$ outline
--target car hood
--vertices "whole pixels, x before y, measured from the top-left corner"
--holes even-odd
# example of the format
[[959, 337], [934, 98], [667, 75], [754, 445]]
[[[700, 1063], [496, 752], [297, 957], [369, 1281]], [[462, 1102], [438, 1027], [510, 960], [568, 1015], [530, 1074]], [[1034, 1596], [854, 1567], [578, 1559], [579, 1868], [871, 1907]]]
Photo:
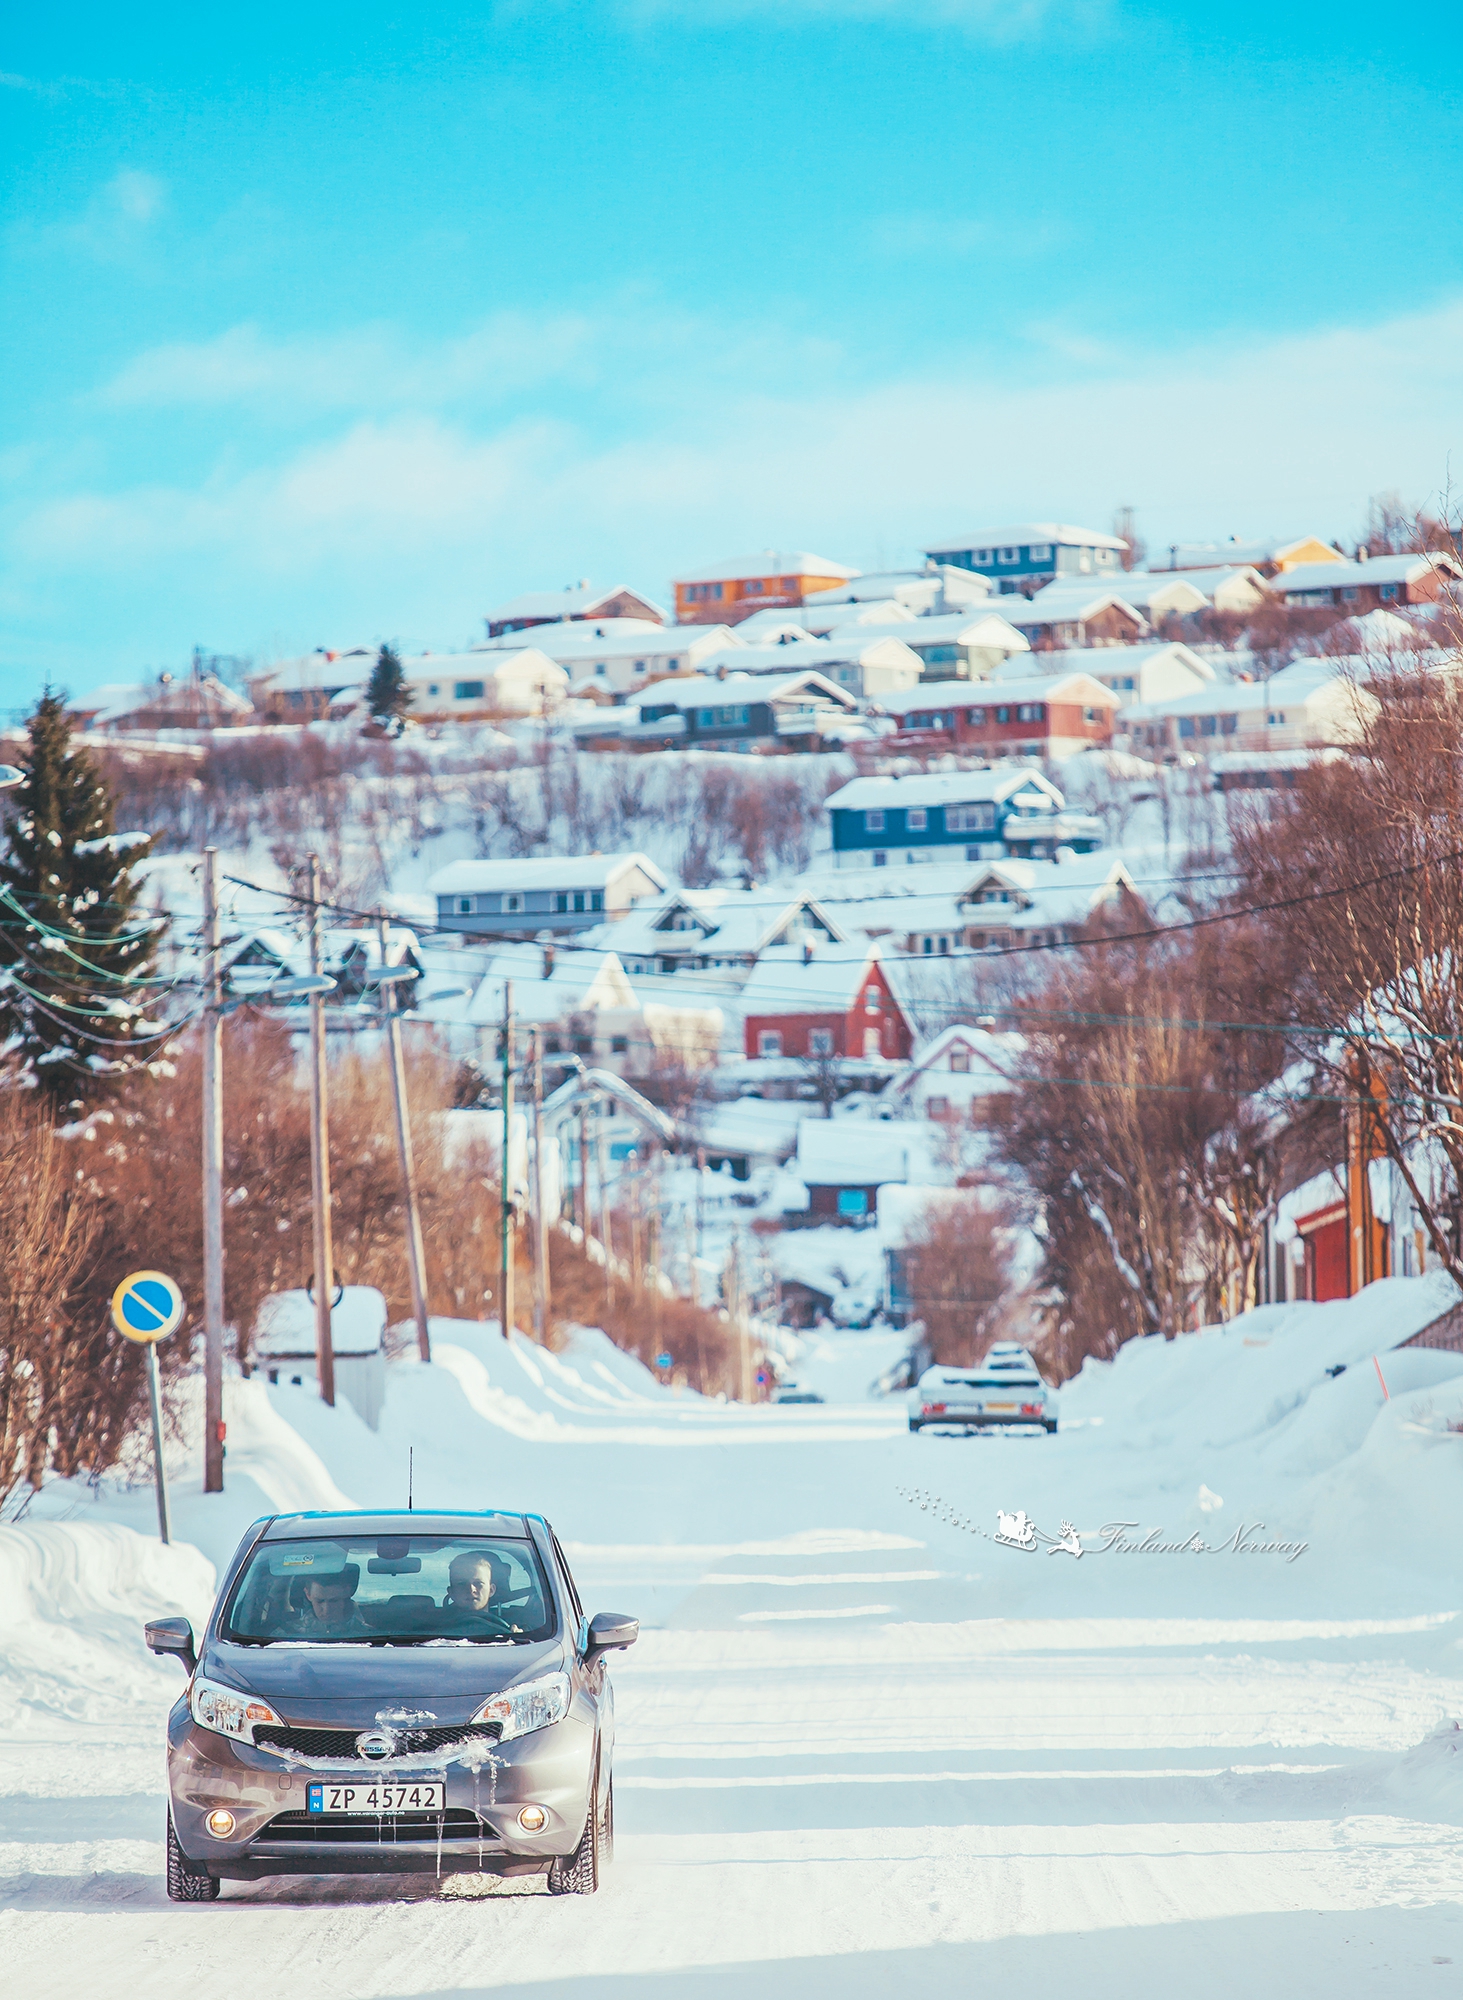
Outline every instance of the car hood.
[[369, 1725], [383, 1705], [429, 1706], [440, 1723], [466, 1722], [486, 1697], [515, 1682], [532, 1679], [565, 1665], [563, 1640], [559, 1638], [530, 1645], [324, 1646], [282, 1645], [244, 1647], [214, 1639], [207, 1641], [198, 1670], [206, 1677], [261, 1696], [290, 1724]]

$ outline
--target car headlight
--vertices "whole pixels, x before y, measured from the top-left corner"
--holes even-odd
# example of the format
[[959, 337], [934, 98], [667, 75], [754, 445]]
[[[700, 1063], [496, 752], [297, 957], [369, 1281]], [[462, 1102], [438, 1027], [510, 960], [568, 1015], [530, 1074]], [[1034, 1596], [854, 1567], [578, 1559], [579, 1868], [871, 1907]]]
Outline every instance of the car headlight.
[[195, 1675], [190, 1692], [190, 1711], [195, 1722], [205, 1728], [246, 1743], [252, 1743], [255, 1724], [280, 1724], [280, 1719], [270, 1706], [253, 1695], [215, 1683]]
[[559, 1673], [508, 1688], [486, 1700], [472, 1718], [473, 1723], [497, 1723], [501, 1725], [500, 1741], [506, 1741], [558, 1722], [567, 1714], [571, 1697], [570, 1681], [566, 1674]]

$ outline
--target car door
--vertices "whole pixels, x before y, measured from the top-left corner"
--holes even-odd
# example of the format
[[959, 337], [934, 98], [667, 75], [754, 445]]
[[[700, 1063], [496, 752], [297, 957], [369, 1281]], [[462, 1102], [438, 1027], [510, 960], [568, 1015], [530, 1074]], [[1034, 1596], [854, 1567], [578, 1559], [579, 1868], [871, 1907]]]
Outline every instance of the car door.
[[550, 1528], [550, 1541], [561, 1587], [575, 1622], [576, 1676], [595, 1708], [600, 1754], [599, 1779], [601, 1808], [610, 1780], [614, 1739], [613, 1694], [604, 1655], [586, 1667], [583, 1663], [584, 1650], [588, 1642], [588, 1621], [565, 1554], [555, 1532]]

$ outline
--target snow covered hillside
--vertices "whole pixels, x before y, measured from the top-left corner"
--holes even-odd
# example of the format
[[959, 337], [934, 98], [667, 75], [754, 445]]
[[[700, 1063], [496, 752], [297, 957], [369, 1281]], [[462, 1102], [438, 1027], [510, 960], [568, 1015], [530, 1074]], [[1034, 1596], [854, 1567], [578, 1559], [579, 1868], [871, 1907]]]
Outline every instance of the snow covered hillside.
[[[435, 1321], [433, 1365], [395, 1364], [379, 1431], [295, 1388], [230, 1384], [228, 1492], [204, 1500], [193, 1466], [176, 1464], [174, 1549], [155, 1545], [150, 1491], [53, 1485], [0, 1540], [0, 1872], [8, 1985], [28, 1996], [228, 1993], [358, 1995], [880, 1994], [943, 1979], [959, 1991], [1209, 1996], [1444, 1992], [1463, 1952], [1463, 1611], [1451, 1541], [1463, 1499], [1462, 1356], [1396, 1347], [1449, 1303], [1433, 1280], [1388, 1281], [1343, 1304], [1268, 1309], [1197, 1337], [1136, 1343], [1064, 1389], [1059, 1434], [972, 1439], [908, 1432], [902, 1402], [868, 1399], [879, 1335], [808, 1335], [796, 1370], [828, 1403], [749, 1410], [670, 1392], [593, 1332], [556, 1356], [477, 1324]], [[549, 1900], [534, 1882], [368, 1878], [229, 1884], [217, 1906], [169, 1906], [162, 1889], [161, 1727], [183, 1676], [141, 1649], [140, 1620], [181, 1608], [197, 1618], [243, 1526], [273, 1508], [403, 1503], [411, 1448], [418, 1503], [541, 1508], [557, 1525], [591, 1606], [639, 1614], [642, 1641], [618, 1661], [618, 1859], [594, 1900]], [[1043, 1533], [1078, 1530], [1083, 1556], [998, 1545], [998, 1511], [1023, 1510]], [[1126, 1552], [1103, 1532], [1130, 1522]]]

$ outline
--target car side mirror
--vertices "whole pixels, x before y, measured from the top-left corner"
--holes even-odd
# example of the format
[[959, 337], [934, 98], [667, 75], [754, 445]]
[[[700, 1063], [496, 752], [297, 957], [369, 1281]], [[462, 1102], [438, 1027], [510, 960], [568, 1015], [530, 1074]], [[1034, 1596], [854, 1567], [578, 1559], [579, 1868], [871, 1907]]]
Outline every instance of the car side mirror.
[[159, 1656], [173, 1655], [178, 1657], [190, 1676], [197, 1667], [197, 1659], [193, 1631], [189, 1620], [180, 1616], [147, 1622], [144, 1629], [145, 1642], [150, 1651]]
[[612, 1612], [600, 1612], [590, 1620], [588, 1628], [588, 1644], [585, 1650], [585, 1663], [590, 1663], [608, 1651], [624, 1649], [635, 1643], [639, 1632], [639, 1619]]

